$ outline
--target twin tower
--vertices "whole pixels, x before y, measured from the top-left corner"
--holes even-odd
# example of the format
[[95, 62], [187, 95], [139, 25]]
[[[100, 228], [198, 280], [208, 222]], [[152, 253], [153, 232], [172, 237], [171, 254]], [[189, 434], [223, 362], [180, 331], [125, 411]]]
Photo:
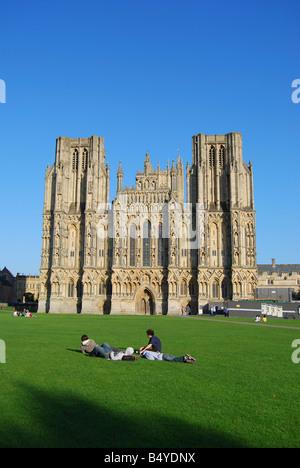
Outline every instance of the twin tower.
[[41, 287], [38, 312], [63, 313], [119, 314], [160, 314], [179, 315], [188, 304], [194, 314], [200, 307], [212, 301], [222, 303], [228, 300], [253, 299], [257, 283], [255, 218], [252, 165], [243, 161], [242, 134], [234, 132], [224, 135], [195, 135], [192, 140], [192, 164], [187, 164], [185, 172], [180, 154], [166, 169], [154, 168], [147, 153], [143, 168], [137, 168], [135, 187], [123, 187], [123, 170], [121, 162], [117, 174], [117, 193], [111, 205], [109, 197], [110, 171], [105, 154], [104, 139], [96, 136], [84, 139], [58, 138], [56, 144], [56, 156], [54, 165], [46, 170], [43, 222], [43, 237], [40, 276]]

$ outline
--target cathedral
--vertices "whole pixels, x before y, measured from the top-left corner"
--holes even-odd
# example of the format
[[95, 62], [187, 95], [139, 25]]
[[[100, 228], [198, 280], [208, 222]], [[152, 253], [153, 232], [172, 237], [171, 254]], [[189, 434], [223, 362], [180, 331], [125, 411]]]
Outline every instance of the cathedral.
[[198, 134], [192, 138], [192, 162], [184, 168], [180, 154], [167, 168], [153, 167], [149, 155], [145, 156], [144, 167], [138, 167], [134, 187], [123, 187], [123, 168], [121, 162], [117, 173], [117, 192], [113, 201], [109, 202], [110, 172], [106, 158], [103, 138], [95, 136], [75, 139], [61, 137], [57, 139], [55, 163], [46, 170], [43, 218], [43, 236], [40, 275], [39, 312], [61, 313], [178, 315], [189, 305], [193, 314], [210, 302], [223, 303], [229, 300], [253, 299], [257, 285], [255, 209], [254, 205], [252, 164], [247, 165], [243, 160], [242, 134], [235, 132], [223, 135]]

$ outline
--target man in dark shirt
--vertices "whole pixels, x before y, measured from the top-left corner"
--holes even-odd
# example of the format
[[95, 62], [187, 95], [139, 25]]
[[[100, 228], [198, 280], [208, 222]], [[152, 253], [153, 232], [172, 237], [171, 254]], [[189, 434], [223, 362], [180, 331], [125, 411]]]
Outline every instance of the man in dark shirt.
[[148, 329], [146, 332], [149, 339], [149, 341], [148, 345], [140, 348], [140, 354], [147, 350], [151, 350], [152, 351], [161, 353], [161, 343], [160, 339], [156, 336], [155, 335], [153, 330], [152, 329]]

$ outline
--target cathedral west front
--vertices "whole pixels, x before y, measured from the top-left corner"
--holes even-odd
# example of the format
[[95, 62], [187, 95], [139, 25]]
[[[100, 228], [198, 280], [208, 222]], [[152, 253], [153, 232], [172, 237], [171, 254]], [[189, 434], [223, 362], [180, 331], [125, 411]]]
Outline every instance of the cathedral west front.
[[195, 315], [201, 306], [211, 302], [224, 302], [230, 300], [253, 299], [257, 287], [256, 238], [252, 164], [247, 165], [243, 158], [242, 134], [234, 132], [224, 135], [205, 135], [200, 133], [192, 138], [192, 162], [184, 168], [180, 154], [166, 168], [153, 167], [148, 153], [137, 169], [134, 187], [123, 187], [124, 170], [129, 169], [120, 163], [117, 175], [117, 193], [110, 204], [110, 172], [105, 153], [104, 139], [96, 136], [74, 139], [63, 137], [57, 138], [55, 164], [46, 170], [43, 218], [43, 237], [40, 276], [39, 312], [62, 313], [119, 314], [160, 314], [179, 315], [188, 304]]

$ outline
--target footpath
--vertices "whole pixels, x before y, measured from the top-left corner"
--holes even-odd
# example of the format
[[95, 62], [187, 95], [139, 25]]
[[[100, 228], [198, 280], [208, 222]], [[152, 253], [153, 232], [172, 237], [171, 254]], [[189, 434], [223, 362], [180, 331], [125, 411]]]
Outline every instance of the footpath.
[[300, 328], [300, 327], [294, 326], [288, 327], [290, 326], [276, 325], [271, 325], [266, 323], [258, 322], [252, 322], [254, 323], [248, 322], [242, 322], [230, 320], [213, 318], [206, 318], [202, 316], [190, 315], [189, 318], [199, 319], [202, 320], [214, 322], [219, 322], [235, 324], [242, 325], [248, 325], [264, 327], [282, 328], [299, 330]]

